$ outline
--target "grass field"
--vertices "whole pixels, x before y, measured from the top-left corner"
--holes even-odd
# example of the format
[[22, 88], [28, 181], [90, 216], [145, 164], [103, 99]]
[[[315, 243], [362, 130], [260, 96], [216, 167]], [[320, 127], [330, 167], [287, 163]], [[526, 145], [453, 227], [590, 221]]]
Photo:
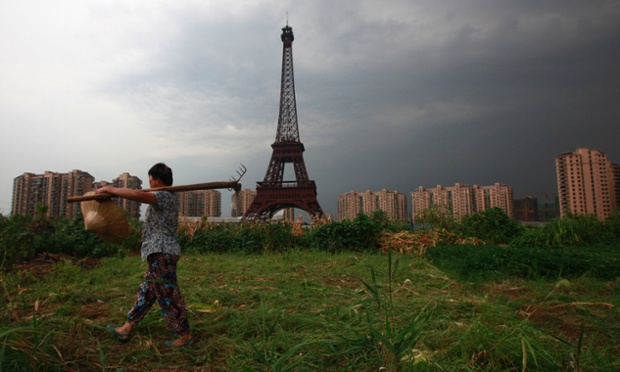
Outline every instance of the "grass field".
[[134, 331], [128, 344], [120, 344], [105, 330], [108, 323], [121, 324], [132, 303], [146, 265], [137, 256], [76, 261], [58, 255], [48, 256], [1, 274], [0, 292], [0, 370], [51, 371], [335, 371], [478, 370], [501, 371], [615, 371], [620, 370], [620, 280], [599, 280], [583, 276], [570, 279], [526, 281], [522, 279], [464, 281], [450, 276], [422, 258], [412, 255], [398, 255], [293, 251], [288, 253], [257, 255], [226, 254], [184, 255], [179, 263], [179, 282], [185, 298], [196, 343], [184, 349], [171, 349], [163, 344], [172, 336], [156, 307]]

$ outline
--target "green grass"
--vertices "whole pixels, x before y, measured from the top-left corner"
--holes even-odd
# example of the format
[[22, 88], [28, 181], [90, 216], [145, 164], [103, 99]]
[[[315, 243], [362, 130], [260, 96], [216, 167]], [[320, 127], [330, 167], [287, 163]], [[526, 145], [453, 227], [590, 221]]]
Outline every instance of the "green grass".
[[154, 308], [133, 333], [128, 344], [120, 344], [104, 329], [108, 323], [121, 324], [131, 306], [145, 266], [138, 257], [104, 258], [94, 267], [61, 261], [45, 272], [16, 267], [9, 273], [2, 272], [0, 287], [0, 370], [55, 371], [211, 370], [216, 371], [376, 371], [383, 367], [391, 371], [422, 370], [498, 370], [505, 371], [538, 370], [620, 370], [620, 280], [601, 280], [584, 275], [575, 278], [546, 280], [464, 278], [439, 269], [421, 257], [364, 253], [336, 253], [292, 251], [287, 253], [256, 255], [228, 254], [184, 255], [178, 266], [180, 285], [189, 309], [191, 323], [197, 342], [187, 349], [173, 350], [162, 344], [172, 337], [158, 309]]

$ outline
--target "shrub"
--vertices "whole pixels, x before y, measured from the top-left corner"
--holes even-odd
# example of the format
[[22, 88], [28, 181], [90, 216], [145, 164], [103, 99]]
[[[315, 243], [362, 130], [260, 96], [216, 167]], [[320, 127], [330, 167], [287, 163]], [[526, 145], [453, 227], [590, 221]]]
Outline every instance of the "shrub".
[[616, 241], [620, 236], [620, 209], [615, 211], [604, 221], [604, 223], [608, 230], [613, 236]]
[[356, 230], [352, 221], [348, 220], [343, 220], [343, 221], [324, 224], [314, 229], [309, 233], [310, 237], [307, 242], [309, 244], [309, 248], [324, 251], [335, 252], [352, 249], [356, 249], [358, 240], [356, 236]]
[[618, 238], [617, 232], [620, 232], [619, 225], [614, 218], [603, 221], [598, 220], [595, 215], [569, 215], [561, 219], [554, 219], [550, 221], [541, 228], [531, 228], [515, 238], [510, 244], [516, 247], [573, 247], [603, 244], [601, 245], [613, 244]]
[[201, 253], [211, 252], [218, 253], [222, 253], [231, 251], [236, 227], [231, 224], [205, 224], [191, 236], [186, 235], [188, 234], [181, 234], [181, 243], [184, 250], [193, 251], [191, 250]]
[[501, 209], [496, 207], [464, 217], [461, 223], [457, 226], [457, 230], [466, 237], [473, 237], [481, 239], [489, 243], [496, 244], [508, 244], [513, 239], [525, 230], [518, 221], [509, 219], [509, 216]]
[[72, 220], [64, 220], [56, 226], [52, 232], [37, 236], [34, 244], [36, 253], [41, 253], [45, 252], [52, 253], [61, 253], [77, 257], [101, 257], [114, 255], [119, 252], [120, 245], [112, 243], [105, 242], [96, 235], [85, 230], [82, 215], [78, 213]]
[[0, 216], [0, 268], [24, 261], [33, 258], [35, 254], [32, 242], [34, 238], [34, 234], [30, 228], [32, 218], [21, 215], [9, 216], [11, 217]]
[[389, 224], [383, 212], [376, 212], [369, 216], [362, 213], [358, 214], [353, 221], [345, 220], [338, 222], [332, 222], [321, 225], [315, 228], [310, 232], [311, 236], [309, 240], [310, 248], [331, 252], [347, 251], [374, 251], [379, 249], [381, 236], [384, 230]]
[[234, 224], [224, 224], [204, 223], [197, 229], [190, 233], [187, 229], [181, 229], [179, 236], [184, 250], [194, 251], [202, 253], [212, 252], [221, 253], [231, 252], [248, 253], [282, 252], [293, 247], [296, 239], [291, 232], [292, 228], [290, 224], [284, 222], [262, 221]]
[[416, 224], [422, 226], [426, 226], [435, 228], [439, 227], [448, 230], [454, 229], [456, 225], [456, 221], [452, 212], [443, 210], [440, 206], [435, 204], [429, 208], [421, 210], [415, 217]]

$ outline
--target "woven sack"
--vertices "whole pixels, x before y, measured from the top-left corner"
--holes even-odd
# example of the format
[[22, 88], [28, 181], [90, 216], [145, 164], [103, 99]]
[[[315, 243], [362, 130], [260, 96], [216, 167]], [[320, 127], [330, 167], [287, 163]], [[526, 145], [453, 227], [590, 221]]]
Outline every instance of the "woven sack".
[[[115, 243], [120, 243], [126, 238], [130, 230], [130, 226], [127, 220], [126, 215], [122, 208], [109, 198], [105, 200], [93, 200], [81, 202], [81, 209], [84, 219], [84, 225], [86, 230], [94, 233], [105, 241]], [[92, 191], [84, 195], [94, 195]]]

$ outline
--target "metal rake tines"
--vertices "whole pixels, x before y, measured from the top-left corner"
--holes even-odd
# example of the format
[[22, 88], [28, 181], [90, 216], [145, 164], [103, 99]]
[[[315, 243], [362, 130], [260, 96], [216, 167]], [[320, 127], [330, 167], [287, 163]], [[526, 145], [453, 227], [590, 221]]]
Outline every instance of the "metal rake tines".
[[229, 180], [236, 183], [235, 187], [234, 188], [235, 192], [239, 192], [241, 188], [241, 186], [239, 183], [240, 180], [247, 171], [247, 169], [241, 162], [240, 167], [237, 171], [238, 177], [236, 178], [232, 175]]

